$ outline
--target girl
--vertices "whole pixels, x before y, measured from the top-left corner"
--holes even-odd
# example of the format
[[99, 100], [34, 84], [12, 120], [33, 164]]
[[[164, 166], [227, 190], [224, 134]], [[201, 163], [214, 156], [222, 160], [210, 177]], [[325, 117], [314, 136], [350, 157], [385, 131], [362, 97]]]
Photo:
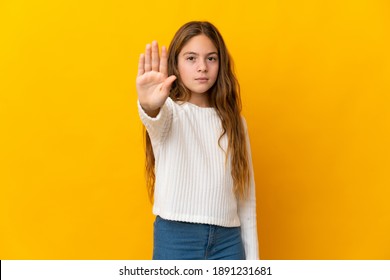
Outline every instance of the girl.
[[154, 225], [154, 244], [153, 259], [259, 259], [256, 219], [255, 189], [249, 141], [245, 120], [240, 116], [241, 105], [239, 86], [232, 69], [232, 61], [219, 31], [210, 22], [189, 22], [181, 27], [174, 36], [168, 51], [162, 46], [160, 59], [158, 45], [156, 41], [146, 45], [145, 53], [140, 55], [136, 84], [138, 96], [138, 108], [140, 117], [146, 129], [146, 167], [147, 183], [150, 197], [154, 198], [153, 213], [157, 216]]

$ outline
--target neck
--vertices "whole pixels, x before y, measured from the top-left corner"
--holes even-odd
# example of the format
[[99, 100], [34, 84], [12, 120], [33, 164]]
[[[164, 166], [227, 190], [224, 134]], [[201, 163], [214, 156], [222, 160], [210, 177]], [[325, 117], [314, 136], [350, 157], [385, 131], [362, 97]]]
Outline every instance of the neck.
[[190, 96], [189, 102], [193, 104], [198, 106], [199, 107], [210, 107], [210, 105], [209, 96], [207, 92], [205, 93], [200, 93], [202, 94], [196, 93], [191, 93], [191, 98]]

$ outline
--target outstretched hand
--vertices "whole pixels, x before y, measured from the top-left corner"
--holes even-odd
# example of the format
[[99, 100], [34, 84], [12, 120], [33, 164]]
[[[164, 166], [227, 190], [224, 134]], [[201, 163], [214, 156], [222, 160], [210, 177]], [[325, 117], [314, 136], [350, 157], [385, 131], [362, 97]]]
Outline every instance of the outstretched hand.
[[167, 60], [167, 52], [165, 47], [163, 46], [161, 50], [161, 60], [159, 56], [159, 50], [157, 42], [153, 41], [151, 45], [149, 44], [146, 45], [145, 54], [141, 54], [139, 59], [138, 72], [136, 80], [136, 87], [140, 104], [147, 114], [152, 117], [156, 116], [158, 114], [159, 110], [165, 102], [169, 95], [172, 84], [176, 79], [176, 76], [172, 75], [168, 77]]

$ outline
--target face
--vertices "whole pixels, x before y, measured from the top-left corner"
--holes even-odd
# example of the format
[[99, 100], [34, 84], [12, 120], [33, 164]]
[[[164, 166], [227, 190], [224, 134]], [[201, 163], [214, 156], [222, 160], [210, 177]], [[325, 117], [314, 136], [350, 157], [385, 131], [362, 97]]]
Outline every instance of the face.
[[193, 37], [185, 44], [178, 56], [178, 68], [181, 80], [184, 84], [191, 92], [191, 94], [200, 94], [207, 93], [209, 89], [213, 86], [217, 78], [219, 69], [218, 52], [212, 41], [207, 36], [202, 34]]

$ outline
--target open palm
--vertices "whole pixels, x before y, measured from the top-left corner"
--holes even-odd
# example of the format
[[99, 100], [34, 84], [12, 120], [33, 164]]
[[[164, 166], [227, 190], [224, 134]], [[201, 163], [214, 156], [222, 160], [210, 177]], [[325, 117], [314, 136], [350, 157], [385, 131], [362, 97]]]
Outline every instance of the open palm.
[[137, 92], [139, 101], [144, 110], [149, 114], [156, 115], [168, 97], [170, 89], [176, 78], [174, 75], [168, 77], [167, 63], [167, 52], [165, 47], [162, 47], [161, 54], [161, 60], [159, 56], [159, 50], [157, 42], [153, 40], [152, 45], [148, 44], [146, 45], [145, 54], [141, 54], [139, 59], [138, 72], [136, 83]]

